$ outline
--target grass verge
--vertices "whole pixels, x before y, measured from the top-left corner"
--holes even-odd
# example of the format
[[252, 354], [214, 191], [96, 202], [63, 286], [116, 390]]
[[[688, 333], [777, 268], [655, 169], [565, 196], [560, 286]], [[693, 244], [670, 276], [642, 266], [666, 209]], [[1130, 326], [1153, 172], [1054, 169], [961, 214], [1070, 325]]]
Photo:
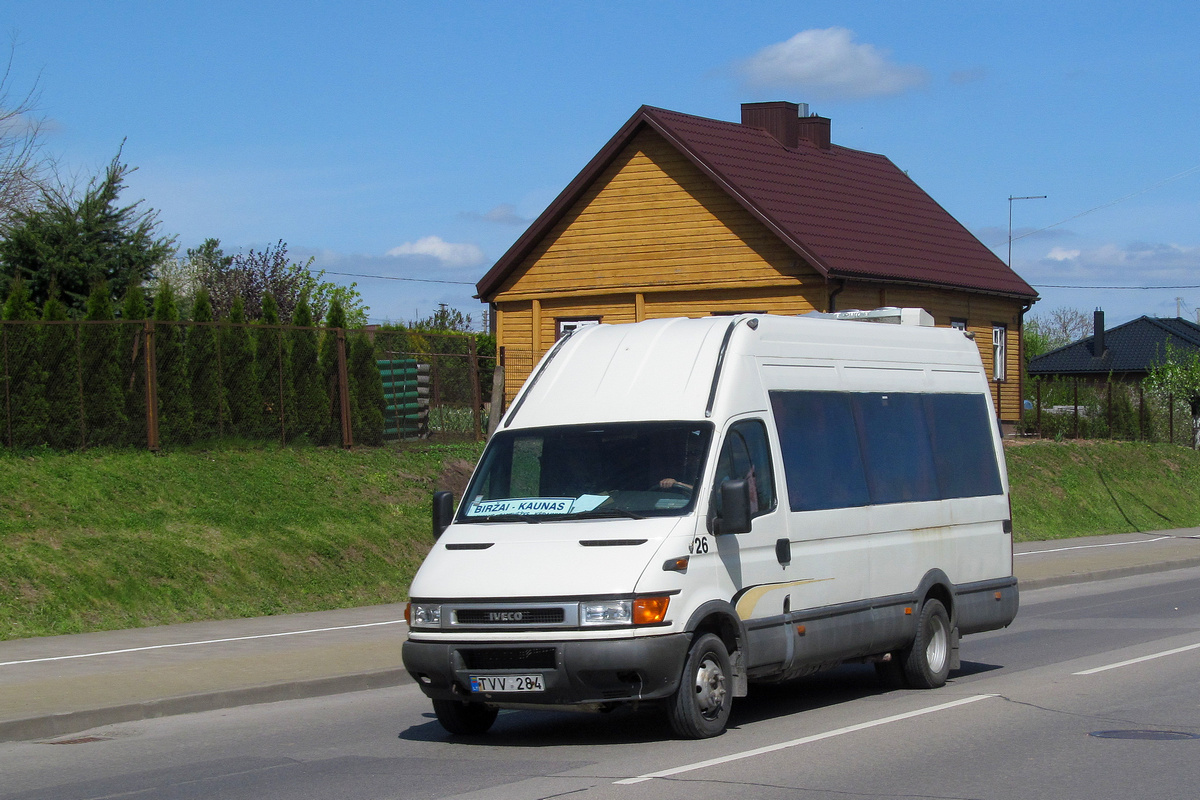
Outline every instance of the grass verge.
[[1040, 540], [1200, 526], [1200, 452], [1165, 444], [1088, 441], [1069, 443], [1037, 441], [1011, 444], [1005, 448], [1011, 487], [1014, 529], [1016, 541]]
[[362, 450], [276, 448], [175, 452], [164, 456], [128, 451], [0, 455], [0, 637], [5, 639], [223, 618], [289, 613], [405, 600], [411, 578], [430, 545], [430, 497], [446, 467], [478, 458], [479, 444], [421, 444]]

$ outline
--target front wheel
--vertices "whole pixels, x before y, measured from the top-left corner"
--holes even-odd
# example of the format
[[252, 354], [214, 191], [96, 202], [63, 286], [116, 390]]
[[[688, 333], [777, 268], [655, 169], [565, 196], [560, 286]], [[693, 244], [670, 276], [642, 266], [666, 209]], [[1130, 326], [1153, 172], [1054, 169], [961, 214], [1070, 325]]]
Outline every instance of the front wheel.
[[903, 672], [907, 683], [911, 688], [929, 689], [945, 685], [950, 669], [951, 651], [951, 631], [948, 613], [942, 603], [935, 599], [928, 599], [922, 606], [916, 637], [911, 647], [902, 654]]
[[717, 736], [724, 731], [731, 711], [732, 695], [730, 690], [731, 666], [729, 655], [724, 643], [718, 636], [708, 633], [697, 638], [690, 649], [684, 667], [680, 685], [670, 701], [668, 712], [671, 727], [678, 736], [696, 739]]
[[491, 727], [498, 715], [498, 710], [480, 703], [434, 699], [432, 703], [438, 721], [450, 734], [473, 735], [485, 733]]

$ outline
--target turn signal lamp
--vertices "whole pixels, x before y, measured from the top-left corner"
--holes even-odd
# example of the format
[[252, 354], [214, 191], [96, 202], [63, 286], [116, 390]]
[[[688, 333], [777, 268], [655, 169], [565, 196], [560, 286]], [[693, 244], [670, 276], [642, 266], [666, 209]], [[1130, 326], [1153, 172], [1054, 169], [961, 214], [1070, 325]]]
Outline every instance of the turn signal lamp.
[[669, 603], [669, 597], [645, 597], [635, 599], [633, 603], [633, 624], [640, 625], [658, 624], [664, 621]]

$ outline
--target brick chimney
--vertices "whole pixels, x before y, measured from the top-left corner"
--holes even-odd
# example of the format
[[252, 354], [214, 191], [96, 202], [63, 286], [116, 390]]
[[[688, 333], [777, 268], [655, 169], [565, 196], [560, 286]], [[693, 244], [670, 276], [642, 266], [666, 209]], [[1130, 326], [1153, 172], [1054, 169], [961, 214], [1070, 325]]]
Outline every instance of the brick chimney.
[[1104, 313], [1102, 309], [1097, 308], [1094, 312], [1094, 333], [1092, 347], [1093, 357], [1098, 358], [1103, 358], [1106, 349], [1105, 340], [1104, 317]]
[[781, 101], [773, 102], [745, 103], [741, 104], [741, 124], [765, 130], [786, 147], [795, 148], [802, 142], [808, 142], [824, 150], [829, 150], [831, 146], [830, 130], [831, 119], [808, 114], [808, 105]]

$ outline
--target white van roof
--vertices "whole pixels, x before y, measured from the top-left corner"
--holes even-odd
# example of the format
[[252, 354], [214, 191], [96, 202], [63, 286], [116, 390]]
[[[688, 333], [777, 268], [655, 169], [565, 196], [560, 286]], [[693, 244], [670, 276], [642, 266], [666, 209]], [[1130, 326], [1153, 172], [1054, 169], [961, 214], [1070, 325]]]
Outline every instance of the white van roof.
[[[981, 370], [977, 347], [959, 331], [925, 326], [856, 324], [825, 318], [747, 314], [735, 316], [659, 319], [620, 325], [600, 324], [581, 328], [558, 342], [539, 363], [506, 414], [500, 429], [637, 420], [701, 420], [726, 413], [730, 407], [746, 411], [766, 409], [767, 400], [759, 379], [748, 380], [744, 371], [775, 362], [869, 362], [881, 364], [943, 364]], [[716, 382], [718, 359], [722, 360], [721, 374]]]

